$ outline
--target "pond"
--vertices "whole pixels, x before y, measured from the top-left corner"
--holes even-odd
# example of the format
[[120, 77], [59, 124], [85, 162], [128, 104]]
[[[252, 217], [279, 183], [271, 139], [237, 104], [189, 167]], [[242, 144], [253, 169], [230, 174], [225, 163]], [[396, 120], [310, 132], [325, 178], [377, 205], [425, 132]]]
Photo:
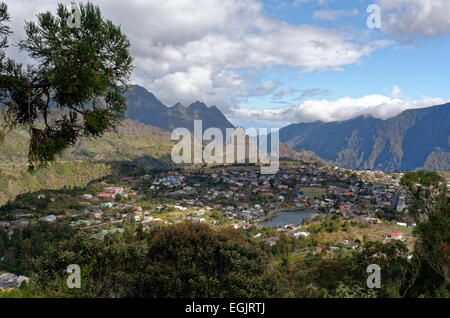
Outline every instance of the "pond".
[[307, 217], [313, 217], [317, 215], [317, 214], [300, 210], [296, 210], [294, 211], [287, 211], [279, 212], [274, 218], [265, 221], [260, 224], [261, 226], [280, 227], [284, 227], [284, 226], [292, 224], [297, 226], [302, 224], [303, 219]]

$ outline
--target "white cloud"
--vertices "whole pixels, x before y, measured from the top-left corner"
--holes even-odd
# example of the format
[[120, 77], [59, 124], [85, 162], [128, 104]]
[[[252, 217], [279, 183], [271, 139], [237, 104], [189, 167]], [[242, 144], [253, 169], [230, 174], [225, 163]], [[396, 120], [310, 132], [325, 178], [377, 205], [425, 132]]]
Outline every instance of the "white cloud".
[[275, 97], [280, 97], [289, 96], [297, 92], [299, 92], [299, 90], [292, 88], [286, 87], [282, 89], [275, 93], [274, 94]]
[[405, 110], [421, 108], [443, 104], [450, 102], [450, 99], [425, 97], [420, 100], [409, 100], [379, 95], [369, 95], [359, 98], [354, 98], [346, 97], [331, 101], [329, 100], [306, 100], [297, 106], [263, 110], [257, 109], [244, 108], [234, 109], [232, 117], [237, 118], [245, 118], [257, 120], [268, 120], [295, 123], [293, 122], [310, 122], [319, 121], [328, 122], [349, 120], [361, 116], [371, 116], [382, 119], [387, 119], [398, 115]]
[[293, 3], [293, 4], [298, 6], [299, 5], [306, 3], [314, 3], [314, 2], [318, 4], [319, 5], [324, 5], [328, 3], [328, 2], [332, 2], [335, 0], [294, 0]]
[[360, 13], [358, 9], [349, 10], [338, 10], [328, 9], [324, 9], [322, 10], [318, 10], [313, 13], [314, 18], [321, 20], [336, 20], [345, 17], [353, 16], [357, 16], [361, 14]]
[[302, 92], [298, 99], [300, 99], [308, 97], [311, 97], [325, 95], [329, 95], [331, 92], [327, 89], [313, 88], [315, 89], [312, 89], [302, 90]]
[[450, 31], [450, 1], [446, 0], [377, 0], [381, 7], [382, 21], [382, 29], [386, 32], [394, 36], [402, 39], [409, 40], [417, 36], [425, 36], [427, 37], [448, 34]]
[[[348, 65], [356, 63], [379, 48], [390, 44], [386, 41], [358, 43], [347, 34], [337, 30], [308, 25], [295, 25], [268, 17], [263, 10], [262, 4], [255, 0], [165, 0], [130, 0], [126, 2], [119, 0], [100, 1], [94, 0], [101, 8], [104, 15], [120, 25], [132, 42], [132, 54], [135, 58], [134, 81], [155, 93], [165, 104], [172, 105], [179, 101], [186, 105], [199, 99], [210, 105], [215, 104], [234, 117], [295, 122], [320, 120], [325, 121], [344, 120], [364, 115], [386, 118], [393, 116], [408, 108], [416, 108], [445, 103], [444, 99], [426, 98], [416, 101], [405, 100], [398, 85], [392, 88], [391, 97], [379, 95], [370, 95], [360, 98], [342, 98], [334, 101], [322, 100], [306, 100], [297, 106], [265, 110], [239, 109], [235, 106], [244, 103], [251, 96], [261, 96], [274, 93], [279, 97], [298, 93], [306, 97], [329, 93], [325, 90], [299, 90], [279, 87], [279, 83], [261, 79], [260, 72], [269, 68], [294, 67], [305, 72], [330, 69], [339, 70]], [[398, 37], [418, 35], [430, 36], [444, 34], [450, 30], [450, 0], [377, 0], [382, 7], [383, 27], [386, 32]], [[24, 38], [24, 20], [34, 19], [36, 13], [48, 10], [55, 12], [56, 4], [53, 0], [19, 0], [8, 3], [13, 18], [14, 40]], [[295, 0], [296, 5], [307, 2], [326, 3], [320, 0]]]
[[392, 87], [391, 96], [395, 98], [399, 98], [403, 96], [403, 93], [399, 86], [395, 85]]
[[[304, 72], [329, 69], [340, 70], [344, 67], [358, 62], [378, 48], [387, 45], [387, 42], [370, 42], [362, 44], [356, 42], [347, 34], [331, 29], [307, 25], [295, 25], [268, 17], [264, 12], [261, 2], [254, 0], [144, 0], [113, 0], [107, 1], [93, 0], [92, 2], [100, 5], [103, 14], [115, 23], [120, 25], [132, 42], [132, 54], [135, 58], [136, 69], [134, 75], [134, 81], [155, 93], [165, 103], [170, 105], [179, 102], [186, 104], [198, 100], [221, 107], [226, 111], [237, 104], [245, 102], [248, 97], [271, 93], [277, 89], [278, 82], [262, 81], [259, 72], [282, 65], [296, 68]], [[32, 19], [36, 13], [48, 10], [55, 12], [56, 4], [53, 0], [17, 0], [8, 4], [14, 20], [15, 39], [24, 38], [22, 21]]]

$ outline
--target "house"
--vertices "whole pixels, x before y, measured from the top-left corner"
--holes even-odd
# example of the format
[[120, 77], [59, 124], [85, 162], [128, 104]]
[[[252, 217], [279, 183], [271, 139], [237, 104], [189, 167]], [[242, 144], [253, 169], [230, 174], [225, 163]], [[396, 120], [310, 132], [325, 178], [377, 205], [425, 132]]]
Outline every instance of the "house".
[[10, 225], [10, 223], [5, 221], [0, 221], [0, 227], [9, 227]]
[[53, 222], [58, 218], [54, 215], [50, 215], [43, 217], [39, 218], [40, 221], [51, 222]]
[[124, 188], [122, 187], [116, 187], [112, 186], [114, 187], [108, 187], [103, 190], [106, 192], [108, 192], [122, 195], [124, 192]]
[[112, 202], [106, 202], [99, 205], [102, 207], [109, 208], [110, 208], [114, 207], [114, 203]]
[[98, 210], [94, 212], [94, 218], [99, 219], [104, 215], [102, 214], [104, 214], [102, 210]]
[[17, 219], [24, 218], [30, 218], [34, 216], [31, 214], [19, 213], [15, 215], [16, 220]]
[[380, 220], [377, 218], [373, 218], [367, 217], [366, 216], [365, 221], [369, 223], [376, 224], [380, 223]]
[[115, 193], [105, 192], [101, 192], [97, 194], [97, 197], [102, 198], [115, 198], [116, 196], [116, 194]]
[[14, 274], [10, 273], [5, 273], [0, 275], [0, 290], [8, 288], [20, 288], [21, 286], [24, 282], [27, 282], [31, 279], [25, 276], [18, 276]]
[[390, 234], [391, 235], [386, 236], [386, 240], [387, 239], [402, 240], [403, 238], [403, 233], [399, 231], [395, 231]]
[[340, 244], [347, 248], [355, 249], [359, 247], [359, 245], [358, 241], [354, 241], [353, 243], [348, 240], [344, 240], [340, 242]]

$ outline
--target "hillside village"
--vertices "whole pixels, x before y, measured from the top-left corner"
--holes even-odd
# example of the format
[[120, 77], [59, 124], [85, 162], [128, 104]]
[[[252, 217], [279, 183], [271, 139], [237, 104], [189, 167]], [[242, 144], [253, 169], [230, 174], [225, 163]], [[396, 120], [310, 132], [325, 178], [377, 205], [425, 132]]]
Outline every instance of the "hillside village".
[[[173, 222], [188, 217], [190, 211], [197, 211], [196, 216], [191, 219], [198, 221], [208, 221], [205, 216], [207, 211], [221, 212], [227, 219], [245, 221], [255, 224], [279, 211], [287, 209], [304, 209], [328, 215], [338, 215], [346, 219], [356, 219], [374, 222], [379, 211], [390, 211], [406, 216], [408, 211], [404, 190], [398, 185], [402, 174], [392, 174], [365, 172], [363, 176], [368, 177], [377, 183], [361, 181], [349, 175], [349, 170], [342, 168], [315, 167], [314, 165], [304, 165], [296, 168], [285, 167], [276, 175], [260, 175], [256, 169], [213, 169], [209, 171], [172, 171], [154, 176], [146, 175], [139, 177], [125, 177], [118, 179], [116, 184], [109, 184], [105, 181], [92, 185], [85, 190], [95, 190], [70, 198], [72, 206], [62, 208], [59, 212], [55, 209], [62, 197], [67, 202], [67, 194], [61, 194], [56, 191], [35, 194], [35, 202], [49, 206], [46, 210], [56, 210], [54, 214], [44, 215], [32, 212], [38, 209], [26, 201], [18, 208], [13, 210], [8, 220], [2, 220], [0, 226], [13, 229], [36, 221], [55, 222], [68, 222], [74, 226], [99, 226], [108, 222], [119, 222], [128, 217], [146, 224], [163, 220], [156, 217], [166, 211], [177, 211], [186, 213], [174, 213], [181, 218], [167, 218]], [[150, 209], [146, 198], [150, 198], [152, 202], [160, 201], [160, 204], [153, 204]]]
[[[59, 191], [43, 191], [23, 195], [4, 207], [0, 227], [13, 235], [14, 230], [40, 222], [67, 224], [82, 231], [91, 231], [94, 238], [101, 238], [107, 235], [122, 232], [127, 224], [142, 224], [143, 230], [155, 224], [173, 224], [188, 220], [208, 223], [216, 227], [228, 227], [250, 231], [255, 240], [262, 240], [272, 247], [282, 234], [305, 240], [305, 248], [298, 252], [307, 252], [333, 254], [358, 249], [361, 242], [366, 239], [381, 240], [402, 240], [411, 248], [413, 244], [412, 229], [416, 227], [408, 213], [408, 200], [405, 190], [399, 184], [402, 173], [388, 173], [368, 171], [356, 172], [349, 169], [337, 167], [319, 167], [315, 164], [307, 163], [293, 166], [282, 166], [277, 175], [261, 175], [256, 167], [219, 167], [203, 169], [176, 170], [136, 176], [126, 176], [118, 178], [109, 178], [93, 183], [86, 188], [67, 189]], [[310, 212], [311, 216], [296, 224], [285, 224], [275, 227], [262, 226], [263, 222], [275, 218], [280, 211], [300, 211]], [[19, 286], [11, 273], [4, 273], [0, 282], [0, 288]], [[318, 230], [325, 222], [332, 222], [329, 229]]]
[[[127, 176], [114, 179], [107, 179], [92, 184], [86, 188], [55, 191], [45, 191], [19, 196], [16, 201], [3, 208], [9, 209], [8, 214], [1, 213], [0, 227], [12, 234], [15, 229], [39, 222], [63, 223], [84, 231], [91, 231], [96, 238], [122, 231], [126, 223], [141, 223], [145, 229], [155, 223], [172, 224], [187, 220], [209, 223], [217, 227], [229, 227], [253, 231], [255, 239], [265, 240], [272, 245], [282, 233], [300, 238], [314, 237], [314, 223], [337, 218], [354, 226], [346, 227], [347, 234], [334, 238], [340, 240], [312, 247], [317, 252], [333, 253], [340, 249], [355, 249], [364, 235], [368, 235], [372, 227], [376, 239], [384, 240], [397, 239], [412, 243], [412, 229], [415, 225], [408, 215], [408, 201], [405, 190], [399, 185], [402, 173], [387, 173], [367, 171], [359, 172], [337, 167], [318, 167], [312, 163], [293, 166], [283, 166], [277, 175], [260, 175], [257, 167], [222, 167], [200, 170], [177, 170], [131, 177]], [[311, 212], [315, 216], [300, 224], [289, 224], [265, 230], [260, 224], [275, 217], [279, 211], [299, 210]]]

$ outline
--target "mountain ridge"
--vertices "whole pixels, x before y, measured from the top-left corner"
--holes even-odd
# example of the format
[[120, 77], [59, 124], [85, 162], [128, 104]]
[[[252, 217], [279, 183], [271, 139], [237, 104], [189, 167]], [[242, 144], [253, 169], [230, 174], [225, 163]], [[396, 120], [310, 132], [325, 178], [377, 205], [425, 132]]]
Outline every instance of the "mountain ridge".
[[165, 105], [158, 100], [155, 95], [139, 85], [132, 85], [123, 96], [127, 99], [128, 105], [125, 118], [130, 119], [163, 129], [167, 131], [171, 131], [177, 128], [186, 128], [193, 132], [194, 126], [194, 120], [202, 120], [203, 130], [214, 127], [221, 129], [224, 133], [227, 128], [235, 128], [215, 105], [210, 107], [199, 101], [194, 102], [188, 106], [178, 103], [171, 107]]
[[280, 139], [296, 150], [303, 149], [314, 151], [318, 155], [323, 158], [354, 169], [363, 169], [392, 171], [399, 170], [413, 170], [425, 167], [431, 170], [450, 170], [450, 162], [438, 162], [437, 157], [445, 159], [450, 152], [450, 103], [419, 109], [409, 109], [394, 117], [386, 120], [379, 119], [371, 116], [362, 116], [346, 121], [302, 123], [292, 124], [280, 129]]

